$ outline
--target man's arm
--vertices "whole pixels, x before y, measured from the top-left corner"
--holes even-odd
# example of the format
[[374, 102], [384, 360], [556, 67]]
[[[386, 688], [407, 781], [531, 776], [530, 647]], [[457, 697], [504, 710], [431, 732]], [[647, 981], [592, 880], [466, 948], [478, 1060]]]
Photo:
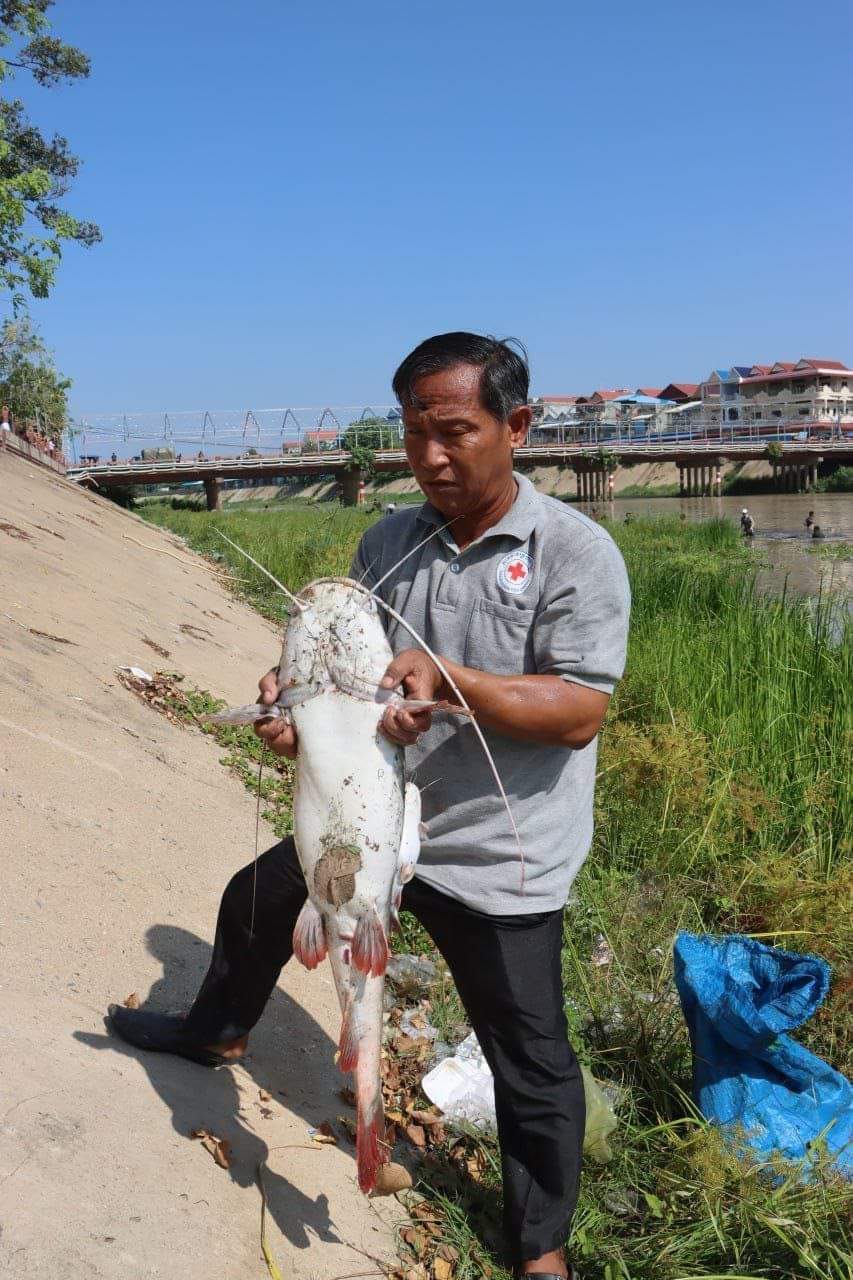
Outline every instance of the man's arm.
[[[600, 730], [609, 702], [609, 694], [553, 675], [495, 675], [442, 659], [442, 663], [483, 727], [516, 739], [566, 747], [578, 750], [588, 745]], [[382, 683], [387, 689], [401, 684], [406, 697], [412, 699], [458, 701], [456, 695], [435, 664], [422, 650], [411, 648], [398, 655], [390, 665]], [[387, 735], [402, 745], [410, 745], [431, 726], [430, 711], [408, 711], [404, 704], [389, 707], [383, 719], [383, 728]]]
[[[624, 564], [612, 540], [597, 535], [568, 555], [554, 554], [550, 563], [543, 566], [544, 583], [532, 636], [536, 674], [496, 675], [441, 658], [444, 666], [475, 713], [481, 726], [513, 738], [580, 750], [594, 739], [604, 719], [611, 694], [624, 666], [630, 596]], [[386, 687], [402, 684], [406, 698], [458, 700], [434, 664], [421, 649], [407, 649], [393, 661], [385, 678]], [[408, 746], [430, 726], [430, 712], [420, 713], [389, 707], [383, 726], [389, 737]]]

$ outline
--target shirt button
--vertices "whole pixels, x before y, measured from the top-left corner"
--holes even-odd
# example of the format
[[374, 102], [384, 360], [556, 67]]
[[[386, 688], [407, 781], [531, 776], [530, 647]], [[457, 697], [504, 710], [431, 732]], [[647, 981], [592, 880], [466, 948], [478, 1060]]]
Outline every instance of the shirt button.
[[461, 568], [460, 564], [455, 561], [450, 563], [450, 571], [456, 574], [460, 572]]

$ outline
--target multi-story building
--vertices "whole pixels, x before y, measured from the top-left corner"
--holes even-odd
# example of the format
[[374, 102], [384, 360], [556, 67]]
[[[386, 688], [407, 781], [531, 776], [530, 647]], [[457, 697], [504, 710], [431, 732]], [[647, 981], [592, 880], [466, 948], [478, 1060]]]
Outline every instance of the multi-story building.
[[700, 396], [702, 403], [702, 419], [710, 425], [716, 425], [730, 421], [739, 421], [739, 412], [737, 404], [740, 383], [750, 375], [754, 366], [739, 365], [721, 369], [714, 369], [700, 385]]
[[812, 423], [830, 428], [853, 422], [853, 370], [838, 360], [804, 358], [795, 363], [778, 362], [772, 366], [753, 366], [739, 384], [736, 408], [741, 422], [795, 422], [802, 427]]

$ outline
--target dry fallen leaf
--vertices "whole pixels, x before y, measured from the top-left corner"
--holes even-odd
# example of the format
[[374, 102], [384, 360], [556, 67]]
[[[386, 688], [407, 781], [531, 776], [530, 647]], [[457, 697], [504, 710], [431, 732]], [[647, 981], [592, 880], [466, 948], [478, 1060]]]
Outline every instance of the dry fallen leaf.
[[332, 1145], [337, 1144], [337, 1136], [328, 1120], [324, 1120], [311, 1134], [312, 1140], [316, 1143], [323, 1145]]
[[271, 1094], [265, 1089], [261, 1088], [259, 1091], [259, 1100], [262, 1102], [267, 1102], [271, 1100]]
[[435, 1110], [421, 1110], [414, 1107], [410, 1112], [410, 1116], [412, 1121], [418, 1124], [426, 1126], [434, 1126], [440, 1124], [443, 1118], [443, 1114]]
[[226, 1170], [230, 1167], [231, 1144], [228, 1140], [222, 1139], [204, 1129], [192, 1130], [191, 1137], [200, 1140], [205, 1149], [211, 1154], [217, 1165]]
[[423, 1149], [426, 1144], [426, 1138], [424, 1129], [421, 1125], [411, 1124], [404, 1127], [404, 1133], [412, 1144], [419, 1148]]
[[411, 1188], [413, 1184], [411, 1176], [403, 1166], [393, 1162], [380, 1166], [377, 1174], [376, 1183], [371, 1195], [376, 1196], [392, 1195], [402, 1190]]
[[134, 992], [127, 996], [124, 1002], [124, 1007], [131, 1009], [135, 1009], [139, 1008], [140, 1002], [138, 994]]
[[351, 1088], [345, 1087], [338, 1091], [340, 1098], [348, 1105], [354, 1107], [356, 1106], [356, 1096], [354, 1091]]
[[453, 1267], [450, 1262], [437, 1256], [433, 1260], [432, 1267], [434, 1280], [452, 1280], [453, 1272]]
[[424, 1253], [426, 1249], [429, 1237], [422, 1227], [416, 1226], [406, 1226], [400, 1232], [400, 1237], [405, 1244], [420, 1258]]

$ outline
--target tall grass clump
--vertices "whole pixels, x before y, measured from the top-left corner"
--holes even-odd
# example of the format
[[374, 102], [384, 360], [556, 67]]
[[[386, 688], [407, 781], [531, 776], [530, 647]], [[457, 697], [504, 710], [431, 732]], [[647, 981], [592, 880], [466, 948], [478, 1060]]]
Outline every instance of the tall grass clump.
[[[764, 599], [755, 590], [753, 566], [733, 526], [721, 520], [698, 525], [662, 518], [613, 528], [628, 565], [634, 597], [628, 666], [601, 734], [594, 845], [567, 909], [563, 953], [565, 1007], [578, 1055], [615, 1093], [620, 1124], [610, 1165], [588, 1167], [570, 1248], [586, 1280], [851, 1280], [849, 1191], [828, 1166], [806, 1182], [799, 1171], [750, 1165], [698, 1116], [690, 1099], [690, 1048], [672, 977], [672, 942], [678, 929], [750, 933], [772, 943], [825, 956], [834, 968], [829, 999], [799, 1037], [839, 1069], [849, 1070], [851, 911], [851, 704], [853, 639], [843, 600]], [[215, 535], [221, 527], [295, 590], [314, 577], [347, 571], [356, 542], [371, 518], [360, 512], [288, 510], [252, 514], [195, 513], [152, 507], [145, 514], [233, 567], [236, 587], [270, 616], [281, 616], [281, 603], [268, 582]], [[443, 1159], [425, 1163], [419, 1189], [427, 1197], [461, 1279], [508, 1278], [495, 1243], [494, 1218], [500, 1179], [495, 1144], [468, 1142], [461, 1161], [458, 1142]], [[462, 1017], [448, 982], [443, 983], [430, 1015], [440, 1028]], [[409, 921], [405, 935], [409, 945], [429, 945]]]

